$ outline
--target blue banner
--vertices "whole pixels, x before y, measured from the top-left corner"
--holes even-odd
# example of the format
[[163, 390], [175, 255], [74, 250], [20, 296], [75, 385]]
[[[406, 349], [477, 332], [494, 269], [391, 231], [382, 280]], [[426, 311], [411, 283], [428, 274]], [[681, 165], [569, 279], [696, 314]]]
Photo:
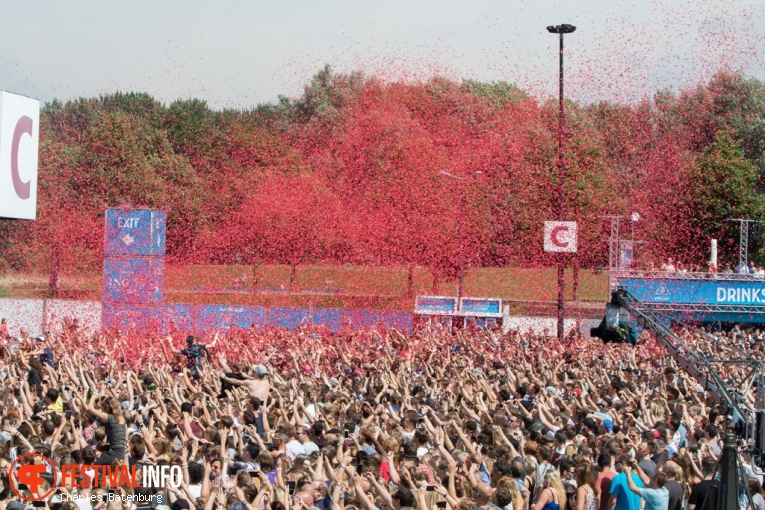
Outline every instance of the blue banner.
[[339, 332], [342, 326], [342, 319], [343, 311], [339, 309], [330, 309], [314, 308], [312, 316], [312, 323], [317, 326], [323, 326], [328, 328], [332, 332]]
[[126, 331], [134, 329], [139, 332], [151, 331], [156, 325], [156, 320], [157, 308], [154, 306], [132, 305], [110, 304], [104, 303], [102, 314], [102, 322], [105, 327], [118, 329]]
[[415, 314], [454, 314], [457, 308], [457, 299], [453, 297], [420, 296], [416, 298], [415, 305]]
[[489, 317], [501, 317], [502, 313], [500, 299], [480, 298], [462, 298], [461, 312], [465, 315], [471, 315]]
[[267, 309], [259, 307], [251, 306], [209, 305], [198, 305], [195, 309], [194, 329], [198, 332], [205, 331], [212, 331], [228, 329], [234, 327], [241, 329], [249, 329], [254, 326], [258, 330], [266, 325], [266, 319]]
[[291, 330], [295, 329], [304, 324], [311, 324], [312, 322], [310, 316], [311, 310], [307, 308], [295, 308], [275, 307], [269, 309], [269, 325], [273, 327], [290, 329]]
[[164, 212], [145, 210], [138, 210], [124, 211], [117, 209], [107, 209], [105, 220], [105, 243], [104, 247], [106, 256], [148, 256], [163, 257], [165, 253], [165, 230], [166, 216]]
[[639, 301], [647, 303], [694, 304], [744, 306], [760, 305], [765, 306], [765, 281], [749, 280], [719, 281], [714, 279], [704, 280], [660, 279], [627, 278], [618, 280], [618, 284], [625, 287]]

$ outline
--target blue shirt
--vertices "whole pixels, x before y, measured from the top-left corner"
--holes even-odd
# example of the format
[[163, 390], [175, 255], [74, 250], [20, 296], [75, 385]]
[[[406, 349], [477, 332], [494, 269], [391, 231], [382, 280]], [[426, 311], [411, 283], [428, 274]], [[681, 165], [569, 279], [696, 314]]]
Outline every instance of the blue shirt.
[[[619, 473], [612, 480], [610, 488], [610, 494], [617, 496], [615, 510], [640, 510], [640, 505], [641, 497], [637, 494], [631, 491], [628, 485], [625, 473]], [[641, 488], [645, 488], [641, 478], [632, 472], [632, 479], [636, 487]]]
[[195, 369], [202, 359], [206, 354], [206, 346], [199, 344], [195, 344], [183, 350], [180, 353], [186, 357], [187, 363], [190, 368]]
[[665, 487], [658, 489], [650, 489], [652, 488], [641, 489], [641, 495], [645, 502], [644, 510], [667, 510], [669, 503], [669, 490]]

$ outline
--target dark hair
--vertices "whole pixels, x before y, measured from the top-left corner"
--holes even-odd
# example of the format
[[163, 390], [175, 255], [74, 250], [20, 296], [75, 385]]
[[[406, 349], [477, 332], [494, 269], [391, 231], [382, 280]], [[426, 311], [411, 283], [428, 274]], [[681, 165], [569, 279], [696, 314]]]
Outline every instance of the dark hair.
[[666, 474], [662, 471], [658, 471], [654, 474], [653, 478], [659, 488], [663, 488], [666, 483], [668, 479]]
[[503, 508], [512, 503], [513, 503], [513, 495], [509, 489], [505, 486], [501, 486], [497, 488], [494, 494], [497, 500], [497, 507]]
[[188, 466], [189, 480], [190, 484], [200, 484], [202, 481], [204, 473], [202, 465], [196, 462], [190, 462]]
[[703, 457], [702, 464], [702, 473], [706, 476], [714, 473], [715, 469], [717, 465], [717, 461], [711, 456]]
[[260, 453], [260, 449], [258, 445], [255, 443], [251, 442], [245, 445], [245, 451], [247, 452], [251, 459], [256, 460], [257, 460], [258, 457]]
[[245, 425], [254, 425], [256, 421], [256, 417], [254, 413], [249, 410], [245, 410], [242, 415]]
[[[495, 461], [492, 467], [493, 472], [500, 476], [512, 476], [512, 472], [511, 465], [504, 461], [500, 459]], [[503, 504], [499, 506], [504, 506]]]
[[45, 420], [42, 424], [42, 430], [45, 435], [48, 436], [52, 435], [55, 431], [56, 429], [56, 425], [50, 420]]
[[139, 462], [144, 456], [146, 452], [146, 447], [145, 443], [141, 442], [142, 443], [135, 442], [131, 448], [133, 456]]
[[409, 489], [405, 487], [399, 487], [397, 491], [392, 495], [392, 499], [398, 500], [401, 507], [410, 507], [415, 508], [416, 502], [413, 492]]
[[58, 399], [59, 397], [59, 391], [55, 388], [49, 388], [45, 394], [45, 398], [55, 403]]
[[96, 458], [96, 451], [89, 446], [82, 450], [82, 459], [84, 464], [93, 464]]
[[522, 478], [525, 474], [525, 469], [524, 465], [520, 460], [514, 459], [510, 465], [510, 473], [513, 478], [518, 479]]
[[572, 458], [564, 456], [560, 458], [559, 465], [559, 473], [562, 474], [566, 471], [570, 470], [576, 466], [576, 462]]

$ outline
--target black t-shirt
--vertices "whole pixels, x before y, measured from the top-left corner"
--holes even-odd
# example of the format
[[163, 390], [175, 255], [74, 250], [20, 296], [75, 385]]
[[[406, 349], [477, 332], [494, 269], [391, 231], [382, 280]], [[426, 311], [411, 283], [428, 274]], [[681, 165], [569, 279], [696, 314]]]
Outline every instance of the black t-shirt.
[[31, 368], [28, 373], [28, 377], [27, 381], [30, 386], [36, 386], [41, 385], [42, 381], [40, 374], [35, 368]]
[[105, 427], [105, 431], [112, 456], [120, 459], [124, 458], [126, 445], [126, 435], [127, 433], [125, 425], [118, 422], [113, 415], [109, 414]]
[[[712, 509], [716, 507], [716, 502], [719, 482], [712, 480], [703, 480], [694, 486], [691, 492], [689, 500], [689, 505], [696, 505], [697, 510], [702, 508], [706, 504], [705, 508]], [[705, 502], [709, 497], [709, 502], [705, 504]]]
[[668, 490], [669, 494], [669, 499], [668, 510], [682, 510], [683, 494], [683, 490], [681, 485], [675, 480], [671, 480], [666, 482], [665, 486]]

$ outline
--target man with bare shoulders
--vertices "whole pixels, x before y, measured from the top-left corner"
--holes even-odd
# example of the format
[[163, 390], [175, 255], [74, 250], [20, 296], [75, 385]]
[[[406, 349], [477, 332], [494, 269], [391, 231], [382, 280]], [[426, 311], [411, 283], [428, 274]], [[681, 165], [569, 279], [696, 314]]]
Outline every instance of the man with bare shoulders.
[[234, 386], [241, 386], [247, 389], [252, 397], [256, 397], [261, 400], [264, 404], [268, 401], [269, 393], [271, 386], [268, 376], [268, 369], [263, 365], [253, 365], [252, 368], [253, 377], [243, 376], [244, 378], [240, 380], [224, 377], [223, 380]]

